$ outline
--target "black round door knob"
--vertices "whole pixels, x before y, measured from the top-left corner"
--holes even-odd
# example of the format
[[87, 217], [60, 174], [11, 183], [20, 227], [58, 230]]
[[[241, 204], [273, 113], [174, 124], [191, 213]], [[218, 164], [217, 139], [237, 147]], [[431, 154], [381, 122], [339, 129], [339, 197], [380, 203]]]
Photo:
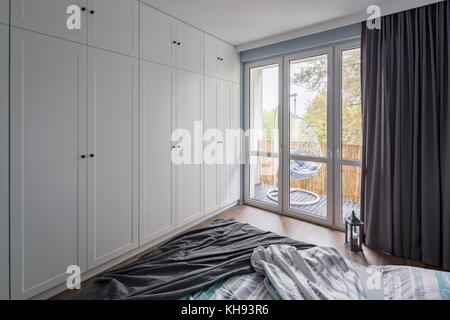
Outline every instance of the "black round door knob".
[[92, 10], [91, 9], [90, 14], [94, 14], [95, 12], [96, 11]]
[[182, 44], [179, 42], [176, 44], [179, 46]]
[[82, 11], [86, 11], [86, 8], [84, 7], [81, 8]]
[[85, 159], [86, 157], [86, 155], [81, 155], [81, 158]]
[[94, 158], [96, 156], [93, 154], [88, 155], [92, 158]]

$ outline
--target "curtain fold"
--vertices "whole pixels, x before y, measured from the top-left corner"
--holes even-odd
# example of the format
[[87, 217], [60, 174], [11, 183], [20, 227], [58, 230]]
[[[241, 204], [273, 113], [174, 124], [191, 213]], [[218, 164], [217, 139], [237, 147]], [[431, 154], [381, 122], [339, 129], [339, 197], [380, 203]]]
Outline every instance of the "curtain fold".
[[365, 242], [369, 247], [450, 270], [450, 86], [449, 77], [450, 71], [449, 54], [450, 32], [450, 0], [395, 14], [381, 18], [381, 28], [370, 30], [363, 23], [362, 30], [362, 92], [363, 124], [363, 168], [361, 208], [365, 226]]

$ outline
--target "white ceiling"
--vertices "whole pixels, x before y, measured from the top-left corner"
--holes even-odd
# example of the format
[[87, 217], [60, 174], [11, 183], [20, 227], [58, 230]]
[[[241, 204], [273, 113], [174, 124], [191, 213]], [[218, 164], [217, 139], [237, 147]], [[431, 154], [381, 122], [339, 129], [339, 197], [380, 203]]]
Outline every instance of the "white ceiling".
[[383, 14], [387, 14], [408, 9], [429, 3], [437, 2], [442, 0], [141, 0], [160, 10], [236, 46], [241, 50], [248, 49], [275, 42], [286, 40], [310, 33], [317, 32], [361, 21], [367, 17], [366, 10], [369, 5], [376, 4], [380, 5]]

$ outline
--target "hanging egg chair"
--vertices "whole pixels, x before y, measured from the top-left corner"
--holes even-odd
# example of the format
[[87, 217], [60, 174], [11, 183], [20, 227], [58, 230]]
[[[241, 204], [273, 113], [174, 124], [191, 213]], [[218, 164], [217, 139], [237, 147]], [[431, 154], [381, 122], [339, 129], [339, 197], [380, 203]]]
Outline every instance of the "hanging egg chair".
[[[290, 135], [292, 140], [299, 142], [294, 145], [297, 149], [291, 151], [291, 155], [298, 156], [307, 156], [322, 157], [323, 155], [320, 141], [314, 129], [310, 123], [302, 117], [295, 115], [290, 115]], [[300, 181], [309, 179], [315, 176], [322, 167], [321, 163], [299, 160], [291, 160], [289, 172], [291, 181]], [[313, 192], [302, 189], [290, 189], [290, 205], [297, 206], [306, 206], [315, 204], [320, 201], [320, 196]], [[273, 188], [267, 192], [267, 197], [273, 201], [278, 202], [278, 188]]]

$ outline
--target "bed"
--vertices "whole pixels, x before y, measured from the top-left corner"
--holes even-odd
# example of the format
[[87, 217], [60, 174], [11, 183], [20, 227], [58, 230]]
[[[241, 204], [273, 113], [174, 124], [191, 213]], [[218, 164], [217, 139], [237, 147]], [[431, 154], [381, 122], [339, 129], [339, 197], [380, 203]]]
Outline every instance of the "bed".
[[184, 234], [143, 256], [136, 261], [124, 267], [101, 274], [89, 288], [76, 295], [73, 299], [84, 300], [114, 299], [127, 300], [168, 299], [208, 300], [271, 300], [275, 299], [292, 300], [365, 299], [378, 300], [419, 299], [446, 300], [450, 299], [450, 273], [403, 266], [377, 266], [365, 267], [351, 262], [334, 248], [317, 246], [297, 241], [229, 219], [219, 219], [206, 226]]

